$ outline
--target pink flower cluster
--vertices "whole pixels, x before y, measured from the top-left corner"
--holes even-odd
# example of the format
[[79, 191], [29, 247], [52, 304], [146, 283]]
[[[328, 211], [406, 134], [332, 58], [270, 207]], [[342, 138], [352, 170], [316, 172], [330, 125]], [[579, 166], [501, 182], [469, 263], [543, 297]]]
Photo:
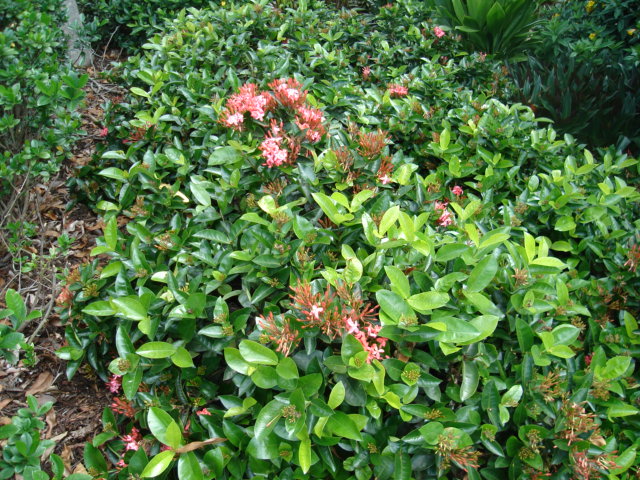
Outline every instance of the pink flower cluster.
[[408, 88], [404, 86], [397, 84], [388, 84], [387, 87], [388, 92], [389, 92], [391, 97], [403, 97], [408, 95]]
[[273, 97], [267, 93], [263, 92], [259, 92], [258, 88], [254, 83], [249, 83], [242, 86], [237, 94], [232, 95], [227, 101], [226, 108], [222, 111], [221, 123], [229, 127], [239, 131], [243, 129], [244, 117], [244, 113], [249, 113], [251, 117], [256, 120], [263, 120], [265, 115], [274, 105]]
[[296, 109], [300, 108], [305, 104], [308, 91], [302, 91], [302, 86], [296, 79], [290, 78], [273, 80], [269, 85], [279, 103], [285, 107]]
[[362, 78], [364, 81], [368, 81], [370, 77], [371, 73], [371, 68], [367, 66], [362, 68]]
[[140, 442], [142, 439], [140, 433], [136, 427], [133, 427], [129, 435], [122, 436], [122, 439], [125, 444], [125, 451], [133, 450], [136, 451], [139, 449]]
[[385, 185], [393, 182], [394, 181], [391, 177], [393, 170], [393, 165], [391, 161], [392, 160], [390, 156], [383, 156], [381, 162], [377, 175], [378, 180]]
[[435, 26], [433, 30], [434, 35], [439, 38], [440, 38], [446, 35], [445, 31], [441, 28], [439, 26]]
[[326, 132], [326, 130], [323, 124], [324, 120], [325, 120], [323, 114], [319, 109], [309, 108], [302, 106], [297, 111], [295, 123], [301, 130], [306, 131], [305, 135], [306, 139], [314, 143], [318, 142]]
[[455, 196], [460, 197], [462, 194], [463, 196], [463, 190], [460, 186], [456, 185], [451, 189], [451, 191]]
[[368, 323], [361, 328], [359, 322], [350, 317], [344, 318], [347, 333], [354, 335], [368, 353], [367, 362], [369, 363], [374, 359], [381, 360], [383, 359], [384, 349], [388, 340], [387, 338], [377, 336], [382, 328], [383, 327], [373, 325]]
[[286, 138], [283, 134], [283, 127], [281, 121], [279, 124], [274, 120], [272, 120], [271, 129], [261, 144], [259, 148], [266, 161], [265, 165], [269, 167], [280, 166], [288, 162], [289, 157], [289, 151], [283, 148], [283, 142]]
[[[308, 92], [302, 89], [302, 84], [293, 78], [284, 78], [275, 80], [269, 84], [271, 92], [260, 92], [255, 84], [246, 84], [241, 87], [239, 92], [230, 97], [222, 113], [220, 122], [226, 126], [239, 131], [243, 130], [246, 112], [255, 120], [264, 121], [267, 113], [274, 110], [279, 106], [289, 110], [293, 110], [297, 127], [304, 132], [304, 138], [313, 143], [318, 142], [326, 133], [326, 129], [323, 124], [325, 120], [322, 111], [311, 107], [306, 102]], [[283, 123], [272, 118], [269, 130], [259, 148], [265, 161], [264, 165], [271, 167], [294, 163], [300, 151], [300, 139], [286, 134]]]
[[445, 227], [449, 226], [449, 225], [453, 224], [452, 214], [448, 211], [447, 206], [446, 200], [443, 202], [435, 201], [434, 206], [435, 210], [442, 212], [440, 216], [437, 221], [438, 225]]
[[118, 393], [121, 387], [121, 375], [114, 375], [116, 374], [112, 375], [110, 379], [107, 383], [108, 390], [112, 393]]

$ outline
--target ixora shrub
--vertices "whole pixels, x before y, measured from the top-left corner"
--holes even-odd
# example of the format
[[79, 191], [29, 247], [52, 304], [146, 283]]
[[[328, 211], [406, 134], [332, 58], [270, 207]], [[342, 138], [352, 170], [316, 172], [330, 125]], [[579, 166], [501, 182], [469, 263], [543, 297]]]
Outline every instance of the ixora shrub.
[[58, 171], [60, 163], [79, 134], [80, 124], [79, 116], [75, 110], [84, 97], [82, 89], [89, 77], [78, 75], [65, 65], [66, 38], [61, 28], [65, 11], [62, 0], [52, 0], [44, 2], [2, 0], [0, 8], [5, 15], [0, 24], [0, 50], [2, 54], [0, 60], [0, 197], [13, 193], [18, 193], [25, 175], [32, 178], [47, 178]]
[[[90, 196], [104, 215], [104, 234], [94, 250], [95, 260], [71, 273], [66, 282], [74, 303], [64, 308], [68, 343], [58, 354], [67, 359], [69, 376], [86, 360], [106, 382], [115, 399], [103, 413], [104, 429], [84, 451], [89, 473], [103, 477], [326, 479], [537, 478], [630, 478], [637, 469], [638, 394], [634, 358], [638, 351], [638, 223], [637, 160], [612, 150], [590, 153], [568, 136], [560, 140], [552, 128], [542, 128], [529, 108], [500, 102], [449, 84], [461, 65], [431, 51], [440, 33], [429, 29], [414, 46], [433, 53], [434, 59], [408, 69], [393, 64], [405, 46], [389, 47], [368, 70], [330, 28], [320, 37], [331, 45], [308, 46], [317, 32], [314, 14], [302, 7], [279, 14], [280, 29], [274, 30], [262, 4], [217, 9], [214, 16], [195, 11], [176, 20], [180, 28], [148, 42], [146, 54], [121, 67], [133, 94], [112, 110], [105, 151], [76, 183], [101, 194]], [[351, 15], [336, 16], [348, 32], [361, 31]], [[202, 20], [218, 17], [223, 32], [225, 37]], [[382, 18], [393, 32], [386, 7], [370, 21]]]

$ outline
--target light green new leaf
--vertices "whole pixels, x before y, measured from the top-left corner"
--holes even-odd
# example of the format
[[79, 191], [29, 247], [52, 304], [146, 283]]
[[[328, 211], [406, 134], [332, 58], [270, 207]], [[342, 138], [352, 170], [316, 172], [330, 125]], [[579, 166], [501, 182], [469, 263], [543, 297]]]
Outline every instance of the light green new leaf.
[[143, 478], [153, 478], [157, 477], [165, 471], [169, 466], [173, 460], [174, 452], [170, 450], [168, 450], [159, 453], [151, 459], [145, 467], [140, 475]]

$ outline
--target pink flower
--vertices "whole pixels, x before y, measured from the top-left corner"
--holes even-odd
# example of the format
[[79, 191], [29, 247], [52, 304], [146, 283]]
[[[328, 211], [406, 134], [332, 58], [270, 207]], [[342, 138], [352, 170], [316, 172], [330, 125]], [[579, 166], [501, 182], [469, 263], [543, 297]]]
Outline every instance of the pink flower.
[[273, 98], [270, 94], [263, 92], [259, 92], [258, 88], [255, 84], [249, 83], [240, 87], [239, 92], [233, 95], [227, 100], [226, 107], [223, 111], [220, 121], [226, 126], [241, 131], [244, 120], [244, 113], [249, 113], [253, 119], [263, 121], [266, 112], [272, 108], [274, 103]]
[[265, 165], [269, 167], [280, 166], [284, 164], [287, 161], [288, 153], [285, 149], [281, 148], [282, 137], [266, 137], [259, 147], [265, 160], [266, 160]]
[[436, 37], [440, 38], [446, 35], [446, 34], [439, 26], [435, 26], [437, 27], [434, 27], [433, 32]]
[[229, 115], [225, 118], [223, 118], [223, 122], [226, 126], [237, 129], [240, 129], [244, 121], [244, 114], [236, 112], [238, 113], [233, 113]]
[[434, 209], [437, 210], [442, 210], [442, 211], [446, 210], [447, 206], [447, 202], [446, 201], [442, 202], [436, 200], [434, 203]]
[[112, 393], [118, 393], [120, 389], [121, 385], [121, 375], [116, 375], [114, 374], [107, 383], [108, 390]]
[[320, 320], [320, 315], [324, 310], [325, 309], [316, 305], [312, 305], [309, 314], [317, 320]]
[[370, 67], [367, 66], [362, 69], [362, 77], [364, 81], [370, 80], [369, 79], [371, 74], [371, 70]]
[[368, 326], [367, 329], [367, 335], [374, 338], [377, 337], [378, 334], [382, 328], [381, 326]]
[[208, 416], [212, 415], [208, 410], [207, 408], [203, 408], [203, 409], [197, 411], [196, 414], [199, 415], [204, 415]]
[[348, 329], [348, 334], [356, 334], [360, 333], [359, 324], [350, 317], [349, 317], [344, 320]]
[[281, 78], [270, 83], [269, 86], [273, 91], [277, 100], [285, 107], [296, 108], [301, 107], [306, 100], [307, 92], [302, 90], [302, 84], [293, 78]]
[[99, 130], [99, 136], [102, 137], [106, 137], [108, 134], [108, 129], [109, 128], [105, 127]]
[[306, 139], [314, 143], [320, 140], [322, 136], [327, 132], [323, 124], [324, 118], [322, 111], [318, 109], [308, 108], [304, 106], [300, 106], [298, 109], [295, 122], [298, 127], [302, 130], [306, 130]]
[[116, 464], [116, 468], [119, 470], [120, 470], [127, 467], [129, 465], [123, 461], [125, 460], [121, 458]]
[[386, 175], [379, 176], [378, 178], [382, 184], [388, 184], [392, 182], [393, 182], [392, 178], [385, 174]]
[[451, 213], [447, 210], [444, 210], [440, 217], [439, 217], [437, 221], [438, 225], [445, 227], [449, 226], [449, 225], [453, 224], [453, 221], [451, 217]]
[[390, 84], [386, 87], [389, 92], [391, 97], [403, 97], [407, 95], [408, 91], [407, 87], [397, 84]]
[[457, 196], [461, 196], [463, 194], [463, 190], [460, 186], [456, 185], [451, 190], [452, 193]]
[[139, 432], [136, 427], [133, 427], [130, 434], [122, 436], [122, 439], [125, 444], [125, 451], [133, 450], [136, 451], [138, 450], [140, 441], [143, 440]]

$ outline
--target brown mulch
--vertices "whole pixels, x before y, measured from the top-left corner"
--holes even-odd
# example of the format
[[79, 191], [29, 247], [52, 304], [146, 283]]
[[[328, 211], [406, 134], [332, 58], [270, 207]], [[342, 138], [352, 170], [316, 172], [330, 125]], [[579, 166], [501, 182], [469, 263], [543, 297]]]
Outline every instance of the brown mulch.
[[[73, 197], [66, 184], [76, 169], [91, 162], [97, 143], [102, 141], [103, 105], [110, 100], [118, 103], [124, 93], [123, 89], [111, 83], [103, 73], [108, 70], [111, 62], [119, 60], [119, 54], [114, 52], [97, 58], [94, 66], [84, 69], [91, 77], [85, 88], [86, 95], [85, 106], [82, 112], [83, 129], [88, 133], [75, 144], [72, 158], [64, 163], [58, 175], [48, 182], [34, 185], [23, 198], [23, 205], [17, 209], [15, 220], [30, 222], [37, 226], [37, 233], [24, 248], [21, 255], [34, 255], [36, 266], [28, 273], [9, 251], [10, 239], [4, 238], [0, 245], [0, 309], [4, 308], [4, 294], [9, 287], [17, 290], [23, 297], [29, 311], [39, 308], [43, 313], [42, 319], [32, 320], [22, 331], [34, 344], [37, 363], [33, 366], [25, 366], [23, 361], [11, 367], [0, 358], [0, 426], [9, 423], [19, 408], [26, 407], [26, 395], [34, 395], [40, 403], [53, 402], [53, 407], [45, 417], [47, 426], [41, 436], [56, 441], [55, 453], [61, 455], [69, 472], [82, 471], [83, 446], [102, 430], [101, 411], [112, 402], [105, 384], [88, 369], [80, 369], [71, 380], [66, 379], [66, 363], [53, 353], [65, 344], [64, 325], [57, 312], [56, 300], [64, 288], [64, 276], [80, 265], [91, 260], [90, 253], [102, 231], [103, 224], [95, 214], [83, 204], [73, 202]], [[63, 233], [74, 239], [72, 245], [64, 255], [48, 258], [47, 254]]]

